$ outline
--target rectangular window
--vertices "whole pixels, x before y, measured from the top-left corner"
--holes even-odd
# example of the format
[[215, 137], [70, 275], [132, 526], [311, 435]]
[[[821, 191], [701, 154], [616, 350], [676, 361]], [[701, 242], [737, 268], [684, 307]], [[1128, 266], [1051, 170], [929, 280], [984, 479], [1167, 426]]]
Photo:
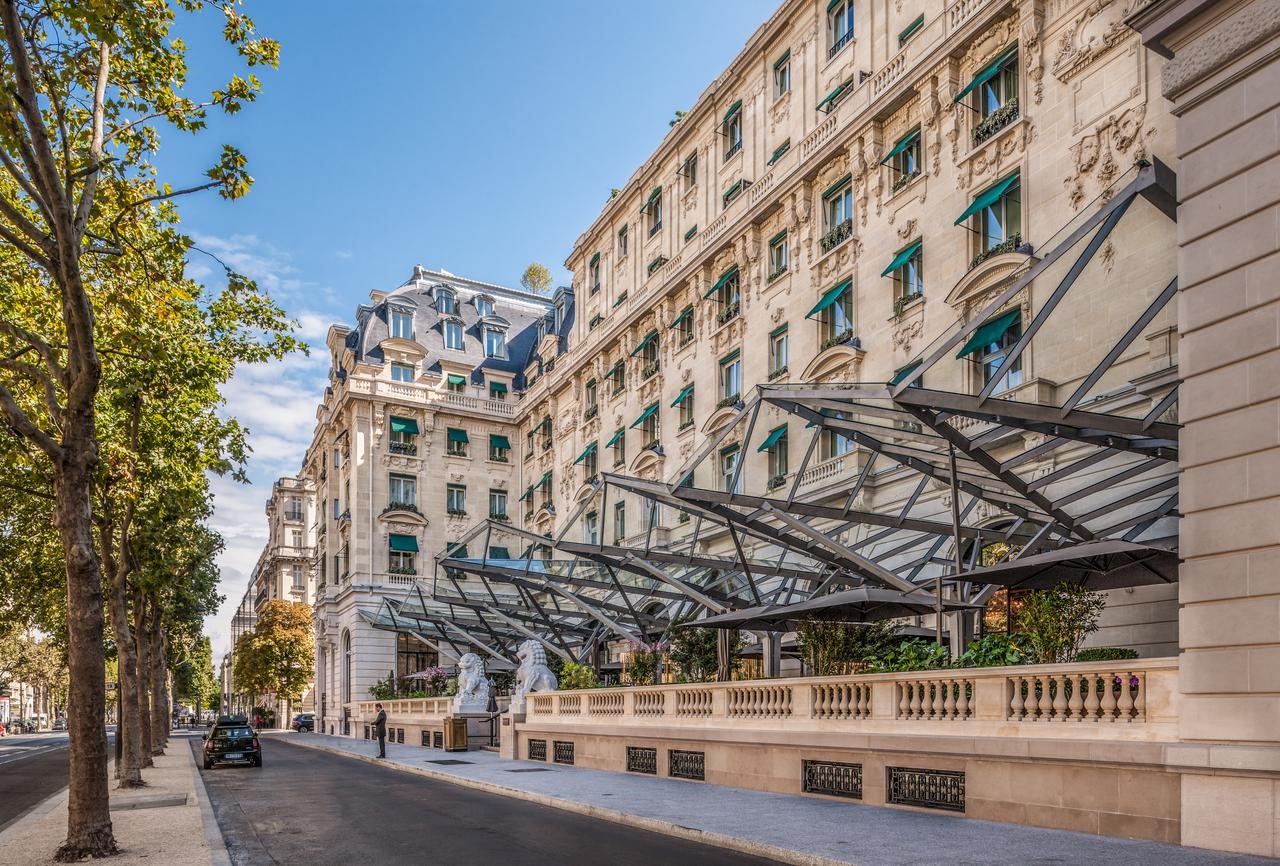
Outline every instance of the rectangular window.
[[490, 489], [489, 494], [489, 514], [491, 518], [502, 519], [508, 517], [507, 504], [507, 492], [503, 490]]
[[853, 0], [841, 0], [828, 6], [829, 39], [830, 41], [829, 58], [833, 57], [853, 39], [855, 18]]
[[694, 334], [694, 328], [693, 311], [692, 307], [687, 307], [680, 315], [674, 325], [676, 332], [676, 342], [678, 347], [682, 347], [687, 345], [693, 340]]
[[446, 510], [449, 515], [465, 516], [466, 512], [466, 488], [464, 485], [452, 484], [448, 484], [446, 490]]
[[467, 381], [465, 376], [453, 374], [446, 374], [446, 389], [451, 392], [460, 394], [465, 392]]
[[740, 290], [740, 275], [736, 268], [726, 277], [722, 278], [717, 292], [718, 320], [719, 324], [723, 324], [738, 315], [740, 308], [741, 295]]
[[583, 471], [585, 480], [589, 481], [597, 476], [599, 471], [598, 460], [599, 460], [597, 451], [593, 448], [583, 459]]
[[682, 166], [681, 172], [684, 176], [685, 180], [685, 190], [691, 189], [698, 184], [698, 156], [696, 150], [687, 157]]
[[852, 288], [847, 286], [826, 308], [820, 316], [820, 328], [822, 336], [822, 350], [848, 341], [853, 335]]
[[304, 590], [306, 587], [306, 581], [302, 565], [293, 565], [291, 568], [292, 588], [296, 590]]
[[626, 381], [625, 370], [625, 365], [622, 361], [618, 361], [611, 369], [609, 375], [611, 382], [611, 394], [616, 395], [622, 392], [625, 388]]
[[446, 452], [451, 456], [457, 456], [464, 457], [468, 455], [469, 438], [465, 429], [455, 428], [447, 428], [446, 433]]
[[914, 35], [924, 26], [924, 16], [922, 13], [908, 25], [899, 35], [898, 40], [898, 44], [901, 49], [910, 39]]
[[895, 288], [895, 299], [900, 305], [923, 295], [922, 244], [918, 243], [914, 245], [914, 251], [910, 251], [901, 265], [893, 270], [893, 277]]
[[456, 297], [451, 290], [441, 288], [436, 290], [436, 304], [438, 313], [442, 315], [457, 315], [457, 304]]
[[415, 377], [415, 368], [413, 364], [408, 364], [393, 362], [390, 369], [392, 381], [401, 382], [412, 382]]
[[288, 520], [303, 520], [303, 515], [302, 504], [300, 499], [296, 497], [290, 497], [287, 503], [285, 518]]
[[721, 490], [731, 493], [741, 493], [741, 479], [738, 475], [737, 470], [740, 453], [737, 445], [724, 448], [720, 454], [720, 472], [722, 483]]
[[[1017, 343], [1021, 336], [1021, 323], [1017, 320], [997, 339], [983, 347], [973, 354], [975, 360], [982, 368], [982, 383], [984, 387], [990, 383], [1010, 350]], [[1021, 356], [1019, 356], [994, 389], [993, 393], [1000, 393], [1020, 386], [1024, 381]]]
[[509, 462], [510, 444], [509, 440], [506, 435], [494, 434], [490, 434], [489, 439], [489, 460], [497, 462]]
[[735, 351], [720, 361], [720, 401], [722, 405], [728, 405], [737, 401], [741, 393], [741, 360], [739, 351]]
[[1018, 53], [1014, 49], [1001, 59], [995, 72], [976, 88], [975, 108], [980, 116], [985, 120], [1004, 107], [1012, 104], [1015, 111], [1018, 94]]
[[824, 196], [824, 212], [827, 230], [831, 230], [851, 222], [853, 217], [853, 196], [851, 182], [847, 179]]
[[[820, 438], [820, 454], [822, 459], [831, 459], [845, 455], [853, 450], [854, 444], [852, 440], [832, 429], [824, 429]], [[843, 414], [839, 412], [833, 412], [832, 417], [843, 418]]]
[[406, 339], [413, 339], [413, 317], [411, 312], [399, 310], [391, 310], [391, 336], [395, 338]]
[[613, 540], [614, 544], [619, 544], [626, 538], [626, 510], [624, 502], [617, 502], [614, 506]]
[[507, 384], [502, 382], [489, 381], [489, 400], [505, 401], [509, 390]]
[[416, 434], [404, 428], [408, 425], [396, 424], [397, 419], [393, 418], [389, 438], [389, 452], [399, 454], [416, 454]]
[[780, 98], [791, 90], [791, 71], [790, 52], [788, 51], [775, 63], [773, 71], [774, 99]]
[[590, 289], [590, 294], [594, 295], [599, 292], [601, 285], [601, 279], [600, 256], [597, 252], [589, 262], [588, 271], [588, 282]]
[[766, 281], [771, 282], [786, 273], [789, 268], [789, 252], [788, 233], [784, 230], [772, 238], [769, 243], [769, 273]]
[[412, 476], [392, 474], [389, 477], [389, 500], [391, 504], [411, 506], [416, 508], [416, 479]]
[[613, 449], [613, 465], [616, 467], [625, 464], [626, 458], [626, 447], [625, 431], [623, 428], [619, 428], [608, 444]]
[[445, 347], [454, 350], [463, 350], [463, 327], [460, 322], [452, 320], [446, 320], [443, 325], [445, 342]]
[[294, 529], [290, 533], [290, 545], [295, 548], [302, 547], [304, 543], [303, 534], [302, 530]]
[[789, 343], [788, 326], [784, 325], [771, 333], [769, 344], [770, 369], [769, 374], [770, 379], [776, 378], [787, 371], [789, 363]]
[[589, 417], [593, 417], [598, 410], [598, 387], [595, 379], [591, 379], [586, 382], [584, 388], [584, 401], [585, 411]]
[[981, 241], [980, 254], [988, 254], [998, 250], [1002, 252], [1011, 251], [1021, 244], [1021, 201], [1020, 180], [1015, 180], [993, 203], [981, 209], [975, 216]]
[[619, 259], [626, 257], [628, 254], [628, 229], [625, 225], [619, 229], [617, 234], [618, 254]]
[[644, 420], [641, 426], [641, 430], [644, 444], [643, 447], [648, 448], [657, 444], [659, 436], [659, 412], [655, 411], [647, 416]]
[[770, 489], [780, 485], [789, 471], [789, 445], [787, 432], [784, 426], [780, 436], [772, 437], [773, 441], [767, 451], [769, 478], [768, 485]]
[[590, 544], [599, 544], [599, 519], [597, 511], [591, 511], [586, 514], [584, 518], [584, 542]]
[[920, 173], [922, 163], [921, 138], [920, 131], [916, 130], [903, 139], [895, 149], [890, 162], [891, 168], [896, 175], [890, 191], [895, 193]]
[[726, 145], [725, 160], [727, 161], [737, 154], [742, 148], [742, 113], [738, 110], [728, 121], [725, 126], [726, 136]]
[[337, 497], [332, 500], [333, 512], [333, 516], [335, 520], [339, 519], [341, 515], [341, 506], [340, 501]]
[[660, 186], [652, 194], [646, 206], [649, 224], [649, 235], [653, 236], [662, 228], [662, 194]]
[[694, 422], [694, 393], [691, 389], [679, 403], [679, 428], [682, 430], [692, 426]]
[[485, 341], [486, 357], [490, 358], [503, 359], [507, 357], [505, 338], [504, 332], [495, 328], [485, 328]]

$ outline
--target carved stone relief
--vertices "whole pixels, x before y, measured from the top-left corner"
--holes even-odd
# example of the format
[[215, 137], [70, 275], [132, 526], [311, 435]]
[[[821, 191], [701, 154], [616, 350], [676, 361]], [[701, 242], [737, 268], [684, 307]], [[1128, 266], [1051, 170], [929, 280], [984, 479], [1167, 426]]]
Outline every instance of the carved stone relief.
[[1003, 130], [982, 147], [978, 149], [960, 163], [956, 181], [957, 187], [962, 190], [970, 189], [992, 180], [1021, 161], [1035, 134], [1034, 124], [1024, 119], [1015, 122], [1007, 131]]
[[1044, 9], [1044, 0], [1029, 0], [1020, 7], [1021, 36], [1020, 43], [1023, 62], [1035, 105], [1042, 103], [1044, 70], [1043, 55], [1044, 49], [1042, 37], [1045, 16]]
[[1115, 46], [1137, 34], [1124, 23], [1126, 17], [1138, 7], [1144, 4], [1145, 0], [1091, 0], [1056, 37], [1054, 58], [1051, 69], [1053, 75], [1061, 81], [1067, 82]]
[[[1145, 119], [1146, 103], [1139, 103], [1124, 111], [1110, 115], [1071, 147], [1073, 166], [1072, 175], [1064, 180], [1071, 206], [1077, 210], [1085, 203], [1088, 182], [1091, 178], [1099, 191], [1106, 188], [1125, 167], [1149, 155], [1142, 128]], [[1123, 168], [1116, 158], [1117, 154], [1125, 156]]]

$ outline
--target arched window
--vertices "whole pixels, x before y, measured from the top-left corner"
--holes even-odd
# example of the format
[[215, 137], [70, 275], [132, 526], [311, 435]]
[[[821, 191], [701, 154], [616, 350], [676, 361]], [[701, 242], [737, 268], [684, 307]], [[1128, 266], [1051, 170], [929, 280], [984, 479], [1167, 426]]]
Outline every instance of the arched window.
[[349, 631], [344, 631], [342, 643], [343, 651], [342, 684], [342, 697], [344, 704], [351, 701], [352, 657], [351, 636]]
[[445, 315], [458, 315], [456, 296], [452, 290], [442, 287], [436, 289], [435, 294], [436, 305], [438, 313]]

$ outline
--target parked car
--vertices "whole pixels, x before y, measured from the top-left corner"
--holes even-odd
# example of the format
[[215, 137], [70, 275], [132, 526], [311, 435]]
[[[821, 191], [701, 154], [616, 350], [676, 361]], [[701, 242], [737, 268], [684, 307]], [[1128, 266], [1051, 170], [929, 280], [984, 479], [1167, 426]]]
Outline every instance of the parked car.
[[298, 714], [294, 718], [291, 726], [293, 730], [300, 733], [305, 732], [315, 733], [315, 713], [306, 712]]
[[230, 723], [217, 723], [203, 736], [204, 742], [203, 769], [210, 770], [217, 763], [243, 764], [262, 767], [262, 757], [259, 739], [256, 732], [244, 720]]
[[65, 718], [59, 718], [54, 721], [52, 729], [54, 731], [67, 731], [67, 722]]

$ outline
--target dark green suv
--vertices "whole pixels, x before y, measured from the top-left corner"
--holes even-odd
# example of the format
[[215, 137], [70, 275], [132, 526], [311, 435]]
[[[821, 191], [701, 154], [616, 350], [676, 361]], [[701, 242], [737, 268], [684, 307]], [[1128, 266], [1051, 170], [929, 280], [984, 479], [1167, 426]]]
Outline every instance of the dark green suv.
[[243, 719], [224, 723], [221, 719], [203, 736], [204, 742], [203, 769], [212, 769], [216, 763], [243, 764], [262, 767], [261, 747], [256, 733]]

